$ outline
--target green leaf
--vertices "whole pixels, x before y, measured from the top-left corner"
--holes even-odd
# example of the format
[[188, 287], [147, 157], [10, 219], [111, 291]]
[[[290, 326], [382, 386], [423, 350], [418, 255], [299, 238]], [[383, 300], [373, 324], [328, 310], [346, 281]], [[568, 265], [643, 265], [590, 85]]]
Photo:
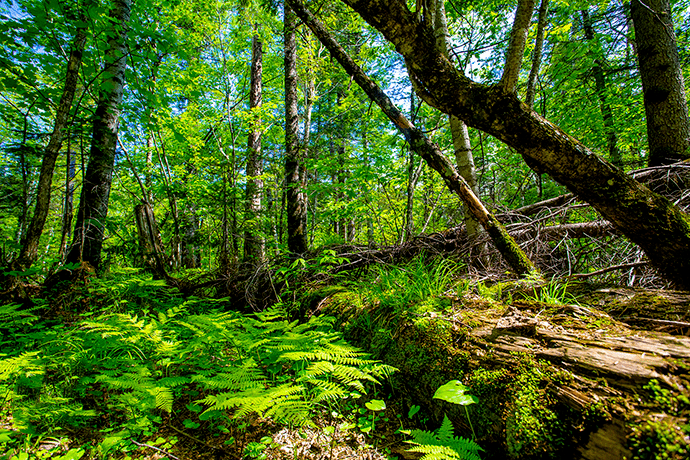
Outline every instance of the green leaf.
[[410, 418], [411, 419], [414, 415], [420, 411], [420, 406], [416, 405], [412, 405], [409, 410], [408, 413], [408, 418]]
[[438, 388], [433, 397], [434, 398], [444, 400], [448, 402], [465, 406], [470, 404], [477, 403], [478, 399], [474, 396], [464, 394], [469, 389], [457, 380], [453, 380]]
[[365, 403], [365, 405], [369, 410], [376, 411], [386, 410], [386, 405], [384, 401], [382, 400], [372, 400], [369, 402]]
[[63, 455], [60, 456], [55, 459], [57, 460], [78, 460], [82, 458], [86, 452], [82, 449], [71, 449]]

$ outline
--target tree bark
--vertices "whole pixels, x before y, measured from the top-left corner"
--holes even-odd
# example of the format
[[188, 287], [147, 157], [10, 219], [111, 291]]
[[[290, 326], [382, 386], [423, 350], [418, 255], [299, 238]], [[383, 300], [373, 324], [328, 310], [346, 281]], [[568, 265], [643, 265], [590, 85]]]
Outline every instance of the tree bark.
[[304, 6], [299, 0], [286, 0], [293, 10], [313, 32], [371, 99], [379, 106], [405, 137], [412, 148], [435, 170], [440, 174], [448, 187], [462, 199], [490, 236], [494, 244], [510, 266], [520, 275], [535, 271], [534, 266], [517, 244], [493, 215], [489, 213], [451, 163], [436, 146], [400, 112], [380, 88], [371, 80], [330, 35], [323, 26]]
[[131, 0], [115, 0], [111, 11], [112, 27], [108, 32], [108, 49], [105, 57], [106, 61], [99, 93], [99, 99], [93, 122], [93, 134], [88, 165], [84, 176], [77, 219], [74, 232], [72, 246], [66, 258], [67, 263], [88, 262], [96, 271], [100, 267], [101, 255], [115, 156], [120, 108], [125, 80], [126, 58], [125, 42], [131, 7]]
[[[415, 156], [415, 150], [409, 147], [408, 164], [408, 172], [406, 194], [406, 212], [405, 223], [402, 237], [399, 241], [400, 244], [412, 240], [414, 233], [414, 199], [416, 187], [421, 175], [423, 166], [423, 162], [420, 160], [418, 165]], [[414, 91], [411, 91], [410, 98], [410, 114], [411, 122], [414, 123], [415, 112], [414, 97]]]
[[[252, 122], [252, 127], [248, 137], [248, 153], [246, 169], [247, 178], [245, 198], [245, 227], [244, 260], [253, 264], [258, 264], [264, 259], [264, 241], [260, 222], [262, 206], [263, 182], [261, 176], [263, 172], [263, 164], [261, 148], [261, 120], [257, 117]], [[252, 57], [250, 91], [250, 110], [254, 112], [260, 110], [262, 103], [262, 43], [257, 30], [253, 38], [252, 47]]]
[[78, 76], [83, 52], [87, 37], [85, 28], [78, 28], [72, 43], [70, 56], [68, 61], [63, 92], [57, 110], [53, 132], [44, 152], [37, 188], [36, 202], [33, 217], [23, 238], [21, 251], [14, 269], [23, 271], [31, 267], [37, 257], [38, 245], [46, 221], [50, 206], [53, 176], [56, 163], [63, 141], [63, 136], [78, 83]]
[[135, 207], [134, 211], [140, 250], [143, 266], [152, 272], [155, 279], [167, 279], [165, 268], [162, 255], [163, 254], [161, 236], [155, 218], [152, 206], [148, 203], [141, 203]]
[[644, 250], [655, 267], [680, 287], [690, 289], [690, 224], [688, 216], [664, 197], [654, 193], [593, 152], [550, 122], [532, 111], [513, 94], [505, 93], [501, 87], [479, 84], [459, 73], [448, 60], [435, 50], [433, 30], [416, 21], [414, 15], [402, 0], [344, 0], [368, 22], [382, 33], [403, 55], [419, 84], [426, 90], [421, 95], [427, 103], [447, 113], [456, 115], [470, 126], [482, 130], [518, 150], [533, 168], [546, 173], [593, 206], [620, 231]]
[[518, 78], [522, 63], [528, 33], [535, 4], [535, 0], [519, 0], [510, 36], [509, 44], [506, 57], [506, 62], [499, 85], [503, 88], [506, 93], [512, 94], [516, 92]]
[[541, 3], [538, 16], [537, 30], [534, 49], [532, 55], [532, 63], [528, 79], [525, 100], [526, 104], [533, 110], [536, 91], [536, 85], [541, 64], [544, 38], [544, 31], [546, 26], [549, 0], [542, 0]]
[[[297, 78], [296, 18], [289, 6], [284, 7], [284, 57], [285, 79], [285, 143], [286, 147], [285, 162], [286, 205], [288, 239], [288, 250], [293, 254], [303, 254], [307, 251], [306, 230], [306, 206], [302, 183], [303, 156], [300, 151], [298, 135]], [[305, 121], [305, 135], [309, 128]]]
[[631, 14], [634, 26], [640, 72], [643, 88], [649, 150], [648, 165], [655, 166], [672, 163], [690, 158], [690, 124], [682, 72], [680, 65], [676, 39], [673, 27], [669, 0], [649, 0], [644, 2], [633, 0], [631, 4]]
[[[606, 96], [606, 82], [601, 59], [595, 58], [592, 70], [592, 74], [595, 81], [595, 91], [600, 103], [600, 108], [602, 115], [607, 143], [607, 148], [610, 161], [615, 165], [621, 167], [622, 165], [621, 153], [617, 145], [618, 141], [615, 129], [614, 122], [613, 112]], [[591, 47], [595, 39], [594, 30], [591, 19], [587, 10], [581, 10], [585, 38]]]
[[65, 164], [66, 171], [65, 176], [65, 196], [63, 204], [63, 212], [61, 234], [61, 240], [59, 250], [59, 254], [60, 260], [64, 258], [66, 254], [68, 240], [71, 234], [71, 230], [73, 217], [73, 211], [74, 181], [76, 174], [76, 159], [70, 148], [69, 140], [68, 145]]
[[[453, 144], [456, 163], [458, 171], [468, 184], [476, 196], [479, 196], [479, 191], [471, 144], [467, 127], [461, 120], [450, 114], [449, 119], [450, 128]], [[442, 52], [445, 57], [450, 60], [450, 42], [445, 9], [445, 0], [434, 0], [435, 4], [434, 9], [434, 26], [436, 37], [436, 45]], [[473, 218], [469, 208], [465, 207], [464, 212], [465, 222], [469, 239], [477, 236], [481, 230], [481, 226], [477, 220]]]

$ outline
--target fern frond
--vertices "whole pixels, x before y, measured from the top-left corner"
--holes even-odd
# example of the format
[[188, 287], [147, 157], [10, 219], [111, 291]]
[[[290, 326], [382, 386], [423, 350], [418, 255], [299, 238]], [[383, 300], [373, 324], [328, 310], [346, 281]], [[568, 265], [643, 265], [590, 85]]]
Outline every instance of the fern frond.
[[7, 304], [3, 305], [0, 305], [0, 323], [5, 327], [15, 327], [30, 324], [40, 317], [32, 313], [41, 309], [43, 305], [38, 305], [27, 309], [23, 304]]
[[436, 431], [436, 435], [438, 440], [441, 444], [445, 444], [453, 440], [454, 432], [454, 428], [449, 418], [444, 414], [444, 418], [440, 428]]
[[[408, 451], [426, 454], [419, 460], [470, 460], [470, 458], [462, 457], [454, 450], [446, 446], [432, 445], [420, 445], [408, 449]], [[476, 460], [479, 460], [478, 456]]]
[[423, 453], [426, 455], [420, 460], [451, 460], [455, 459], [468, 460], [480, 460], [478, 452], [483, 450], [476, 442], [461, 437], [457, 437], [453, 435], [454, 430], [451, 422], [445, 414], [441, 427], [437, 431], [433, 432], [421, 430], [412, 430], [411, 434], [413, 439], [409, 442], [416, 445], [408, 451]]
[[[0, 360], [0, 381], [4, 380], [18, 371], [25, 368], [33, 365], [33, 362], [40, 352], [38, 350], [33, 352], [26, 352], [21, 355]], [[0, 355], [1, 357], [6, 355]]]
[[190, 382], [189, 378], [181, 376], [171, 376], [169, 377], [165, 377], [158, 380], [158, 384], [168, 387], [172, 387], [172, 388], [186, 384]]
[[155, 400], [156, 408], [161, 409], [171, 414], [172, 409], [173, 399], [174, 399], [172, 391], [168, 388], [164, 387], [155, 387], [151, 393], [155, 396]]
[[336, 401], [347, 397], [350, 393], [346, 389], [337, 383], [325, 381], [318, 379], [312, 379], [307, 382], [314, 385], [314, 391], [315, 395], [313, 400], [314, 402], [329, 401]]

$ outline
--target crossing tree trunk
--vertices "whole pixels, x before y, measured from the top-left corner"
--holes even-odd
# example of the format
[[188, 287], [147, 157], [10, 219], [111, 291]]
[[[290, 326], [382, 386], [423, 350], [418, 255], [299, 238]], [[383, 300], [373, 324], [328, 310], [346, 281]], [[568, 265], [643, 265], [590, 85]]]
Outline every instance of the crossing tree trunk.
[[439, 173], [450, 190], [458, 195], [487, 232], [494, 244], [511, 268], [520, 275], [535, 271], [533, 264], [494, 216], [490, 214], [474, 194], [466, 182], [458, 173], [454, 166], [440, 150], [437, 145], [433, 143], [403, 115], [381, 89], [362, 70], [331, 36], [324, 27], [299, 0], [287, 0], [287, 2], [304, 23], [309, 27], [334, 57], [373, 101], [379, 106], [405, 137], [412, 148], [435, 170]]
[[505, 92], [501, 86], [479, 84], [459, 73], [448, 60], [435, 50], [433, 32], [430, 27], [418, 21], [403, 0], [343, 0], [389, 40], [404, 57], [419, 86], [425, 88], [422, 96], [427, 103], [446, 113], [456, 115], [470, 126], [482, 130], [519, 151], [525, 160], [537, 171], [548, 173], [554, 179], [567, 187], [581, 199], [588, 202], [620, 231], [644, 250], [654, 266], [679, 287], [690, 289], [690, 217], [667, 199], [651, 191], [610, 163], [595, 154], [585, 146], [552, 123], [532, 111], [513, 94]]

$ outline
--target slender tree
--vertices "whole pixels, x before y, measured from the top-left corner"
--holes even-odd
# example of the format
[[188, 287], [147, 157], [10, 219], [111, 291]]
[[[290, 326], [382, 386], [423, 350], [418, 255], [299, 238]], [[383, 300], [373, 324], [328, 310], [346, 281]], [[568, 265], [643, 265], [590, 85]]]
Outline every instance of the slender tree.
[[526, 42], [535, 4], [535, 0], [519, 0], [510, 36], [509, 45], [507, 50], [506, 61], [499, 86], [503, 88], [506, 93], [515, 93], [519, 74], [522, 64]]
[[680, 65], [678, 50], [672, 21], [670, 0], [631, 0], [631, 14], [634, 26], [639, 68], [643, 88], [649, 150], [648, 162], [650, 166], [663, 165], [690, 158], [690, 123], [682, 71]]
[[[470, 187], [475, 195], [479, 197], [479, 190], [471, 143], [467, 126], [464, 122], [454, 115], [448, 115], [456, 163], [458, 171]], [[450, 60], [450, 36], [448, 30], [445, 8], [445, 0], [432, 0], [434, 4], [433, 11], [434, 25], [433, 25], [436, 36], [436, 46], [445, 57]], [[467, 205], [464, 210], [465, 222], [468, 238], [473, 239], [480, 233], [482, 227], [472, 214]]]
[[89, 263], [96, 270], [100, 269], [102, 247], [112, 180], [118, 131], [119, 116], [125, 81], [126, 57], [125, 43], [131, 8], [131, 0], [114, 0], [110, 13], [111, 25], [106, 34], [108, 44], [99, 92], [99, 97], [93, 123], [93, 133], [88, 165], [85, 173], [81, 191], [79, 208], [71, 248], [66, 258], [67, 262], [75, 263], [81, 261]]
[[548, 12], [549, 0], [541, 0], [538, 16], [537, 31], [536, 33], [534, 49], [532, 55], [532, 62], [530, 72], [528, 79], [525, 100], [526, 104], [533, 110], [536, 91], [536, 85], [541, 64], [544, 38]]
[[[256, 264], [260, 263], [264, 257], [264, 240], [260, 226], [263, 190], [263, 163], [261, 147], [261, 132], [260, 117], [256, 116], [253, 120], [248, 138], [248, 150], [246, 170], [247, 180], [245, 194], [245, 228], [244, 260]], [[255, 31], [252, 42], [252, 58], [250, 82], [250, 110], [256, 113], [262, 108], [262, 44], [257, 25], [255, 25]]]
[[[620, 151], [618, 147], [618, 138], [615, 129], [613, 111], [607, 99], [607, 88], [602, 59], [595, 57], [592, 69], [592, 73], [595, 83], [595, 91], [600, 103], [600, 107], [602, 115], [607, 143], [607, 148], [610, 161], [617, 166], [621, 166], [622, 161]], [[589, 13], [586, 9], [581, 11], [585, 38], [591, 47], [596, 47], [594, 28]]]
[[67, 126], [69, 114], [77, 87], [79, 71], [86, 40], [86, 28], [80, 26], [77, 30], [71, 46], [71, 50], [67, 66], [62, 96], [58, 105], [52, 134], [44, 152], [38, 183], [33, 216], [22, 241], [21, 252], [15, 264], [14, 270], [26, 270], [34, 263], [37, 257], [38, 245], [47, 217], [50, 206], [53, 176], [55, 167], [63, 141], [63, 134]]
[[[286, 149], [285, 158], [286, 208], [288, 238], [287, 236], [288, 250], [294, 254], [302, 254], [307, 251], [306, 230], [306, 207], [305, 198], [302, 186], [302, 174], [304, 158], [300, 151], [298, 134], [297, 57], [296, 34], [296, 18], [289, 6], [285, 5], [284, 10], [284, 57], [285, 79], [285, 145]], [[305, 135], [309, 128], [305, 121]]]

